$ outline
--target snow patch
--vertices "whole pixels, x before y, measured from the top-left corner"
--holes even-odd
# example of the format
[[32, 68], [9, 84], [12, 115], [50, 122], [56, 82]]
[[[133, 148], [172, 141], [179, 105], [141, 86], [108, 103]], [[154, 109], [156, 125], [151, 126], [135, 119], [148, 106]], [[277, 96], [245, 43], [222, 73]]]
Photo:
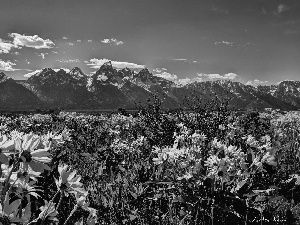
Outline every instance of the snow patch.
[[97, 80], [101, 81], [105, 81], [109, 78], [108, 77], [102, 74], [97, 76]]

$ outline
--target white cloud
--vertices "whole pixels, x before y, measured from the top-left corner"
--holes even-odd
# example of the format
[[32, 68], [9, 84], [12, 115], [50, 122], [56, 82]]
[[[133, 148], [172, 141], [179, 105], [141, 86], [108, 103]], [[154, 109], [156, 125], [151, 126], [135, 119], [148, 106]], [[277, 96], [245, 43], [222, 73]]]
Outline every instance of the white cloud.
[[43, 39], [37, 35], [29, 36], [23, 35], [16, 33], [10, 33], [9, 36], [13, 38], [13, 42], [12, 43], [16, 46], [21, 47], [26, 46], [24, 47], [29, 47], [37, 49], [41, 49], [46, 48], [48, 49], [53, 47], [53, 45], [55, 45], [50, 39], [46, 39], [46, 40]]
[[77, 40], [77, 42], [81, 42], [81, 40]]
[[[154, 74], [154, 76], [156, 76], [161, 77], [167, 80], [173, 81], [176, 84], [182, 86], [195, 82], [202, 82], [203, 80], [204, 79], [200, 77], [188, 78], [183, 78], [179, 79], [177, 75], [168, 73], [169, 72], [163, 72], [159, 74]], [[165, 69], [165, 70], [167, 69], [163, 68], [161, 69]]]
[[74, 44], [75, 43], [70, 42], [67, 44], [73, 46]]
[[177, 59], [173, 59], [171, 60], [180, 61], [189, 61], [186, 59], [181, 58]]
[[238, 75], [234, 73], [228, 73], [223, 76], [225, 78], [223, 79], [228, 79], [232, 80], [238, 77]]
[[104, 43], [110, 43], [110, 39], [105, 39], [100, 42]]
[[220, 44], [224, 44], [229, 46], [233, 46], [234, 43], [233, 42], [223, 41], [221, 42], [215, 42], [215, 45]]
[[160, 73], [163, 71], [166, 71], [168, 69], [164, 68], [156, 68], [152, 69], [153, 72]]
[[12, 67], [15, 65], [17, 64], [10, 62], [12, 61], [4, 61], [0, 59], [0, 72], [1, 70], [4, 71], [14, 71], [19, 70]]
[[277, 10], [278, 14], [279, 14], [290, 9], [290, 7], [288, 7], [288, 6], [284, 4], [280, 4], [279, 6], [278, 4]]
[[12, 48], [16, 48], [16, 46], [14, 44], [7, 41], [5, 41], [0, 38], [0, 54], [5, 53], [7, 54]]
[[91, 43], [92, 41], [93, 40], [89, 40], [87, 41]]
[[237, 78], [238, 75], [234, 73], [228, 73], [223, 75], [217, 74], [208, 74], [198, 73], [196, 74], [200, 77], [207, 77], [207, 78], [212, 80], [215, 79], [227, 79], [232, 80], [236, 78]]
[[104, 58], [102, 59], [97, 59], [96, 58], [88, 60], [90, 62], [86, 64], [92, 67], [90, 68], [99, 68], [105, 63], [109, 61], [111, 61], [113, 67], [118, 68], [116, 69], [121, 69], [127, 67], [127, 68], [138, 69], [145, 68], [145, 65], [140, 65], [133, 63], [126, 62], [112, 61]]
[[200, 77], [195, 77], [197, 78], [185, 78], [176, 80], [175, 83], [179, 85], [185, 85], [195, 82], [201, 82], [204, 80]]
[[16, 51], [16, 52], [10, 54], [16, 55], [20, 55], [20, 53]]
[[52, 51], [52, 53], [57, 54], [59, 53], [56, 51]]
[[256, 86], [268, 83], [268, 81], [263, 81], [256, 79], [252, 81], [249, 80], [248, 83], [247, 81], [245, 85], [249, 85], [253, 86], [257, 87]]
[[211, 10], [212, 11], [219, 13], [226, 14], [230, 13], [229, 12], [229, 10], [227, 9], [223, 9], [215, 7], [212, 7]]
[[66, 60], [63, 59], [59, 60], [54, 60], [62, 63], [71, 63], [80, 62], [80, 60], [78, 59], [70, 59]]
[[296, 35], [300, 33], [300, 31], [298, 30], [286, 29], [285, 31], [284, 29], [284, 34], [287, 35]]
[[197, 61], [193, 60], [191, 60], [183, 58], [180, 58], [176, 59], [171, 59], [175, 61], [180, 61], [192, 64], [193, 63], [199, 63]]
[[165, 79], [168, 80], [173, 81], [173, 82], [177, 80], [178, 79], [177, 75], [168, 73], [169, 72], [163, 72], [159, 74], [154, 74], [154, 76], [160, 77]]
[[65, 40], [69, 39], [67, 37], [63, 37], [64, 41]]
[[104, 39], [100, 41], [103, 43], [114, 45], [121, 45], [125, 43], [123, 41], [119, 41], [116, 39], [113, 38], [109, 39]]
[[23, 75], [23, 76], [28, 78], [42, 71], [40, 70], [35, 70], [35, 71], [27, 73], [28, 74]]
[[42, 59], [45, 59], [45, 56], [49, 54], [47, 53], [40, 53], [40, 55], [37, 55], [42, 57]]

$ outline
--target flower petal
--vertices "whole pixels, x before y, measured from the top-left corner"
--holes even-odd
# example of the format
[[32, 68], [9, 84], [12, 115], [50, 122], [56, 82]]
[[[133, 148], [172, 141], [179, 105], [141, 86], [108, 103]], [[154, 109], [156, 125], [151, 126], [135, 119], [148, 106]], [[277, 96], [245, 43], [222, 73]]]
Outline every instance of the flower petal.
[[51, 159], [47, 157], [31, 157], [36, 161], [44, 163], [47, 163], [51, 162]]
[[48, 149], [47, 150], [43, 149], [38, 149], [38, 150], [31, 152], [31, 155], [34, 157], [46, 157], [52, 155], [47, 151]]
[[73, 171], [72, 171], [69, 175], [67, 179], [69, 181], [73, 179], [77, 172], [75, 170]]
[[14, 140], [8, 140], [10, 141], [3, 142], [0, 146], [1, 149], [5, 152], [7, 152], [13, 150], [15, 148], [15, 144]]

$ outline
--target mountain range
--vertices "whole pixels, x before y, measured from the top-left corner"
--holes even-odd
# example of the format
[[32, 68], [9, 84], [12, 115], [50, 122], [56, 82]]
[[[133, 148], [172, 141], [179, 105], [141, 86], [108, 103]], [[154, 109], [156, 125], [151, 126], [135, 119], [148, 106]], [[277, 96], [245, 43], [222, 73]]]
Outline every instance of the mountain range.
[[153, 75], [147, 68], [143, 69], [138, 73], [127, 68], [117, 70], [112, 66], [111, 62], [106, 62], [91, 76], [85, 75], [78, 66], [67, 72], [62, 69], [56, 71], [50, 68], [44, 68], [26, 80], [15, 80], [5, 75], [2, 71], [0, 74], [0, 109], [29, 109], [50, 108], [59, 107], [65, 109], [91, 109], [95, 110], [124, 108], [129, 109], [134, 109], [140, 104], [145, 104], [147, 100], [155, 95], [161, 100], [162, 108], [176, 108], [178, 107], [187, 108], [196, 103], [214, 100], [216, 96], [220, 99], [230, 99], [229, 103], [229, 107], [233, 109], [245, 110], [254, 109], [261, 110], [268, 108], [287, 110], [296, 110], [300, 108], [300, 81], [284, 81], [280, 82], [275, 85], [265, 86], [253, 86], [227, 80], [221, 80], [201, 82], [196, 82], [184, 85], [179, 85], [169, 80]]

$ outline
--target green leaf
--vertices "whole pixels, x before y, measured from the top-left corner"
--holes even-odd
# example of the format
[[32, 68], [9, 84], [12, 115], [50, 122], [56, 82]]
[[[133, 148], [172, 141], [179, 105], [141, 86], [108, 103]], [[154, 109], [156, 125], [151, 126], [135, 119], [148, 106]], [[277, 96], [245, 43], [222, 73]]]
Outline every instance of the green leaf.
[[129, 217], [129, 218], [131, 221], [135, 220], [138, 216], [130, 214]]
[[262, 202], [267, 200], [267, 197], [265, 196], [258, 196], [255, 198], [255, 202]]
[[172, 202], [174, 203], [178, 202], [183, 203], [186, 201], [181, 197], [183, 196], [176, 196], [173, 200]]
[[272, 196], [270, 197], [269, 198], [269, 202], [274, 202], [279, 201], [285, 198], [282, 196]]
[[9, 165], [9, 161], [7, 156], [3, 154], [0, 154], [0, 160], [3, 164], [8, 165]]

